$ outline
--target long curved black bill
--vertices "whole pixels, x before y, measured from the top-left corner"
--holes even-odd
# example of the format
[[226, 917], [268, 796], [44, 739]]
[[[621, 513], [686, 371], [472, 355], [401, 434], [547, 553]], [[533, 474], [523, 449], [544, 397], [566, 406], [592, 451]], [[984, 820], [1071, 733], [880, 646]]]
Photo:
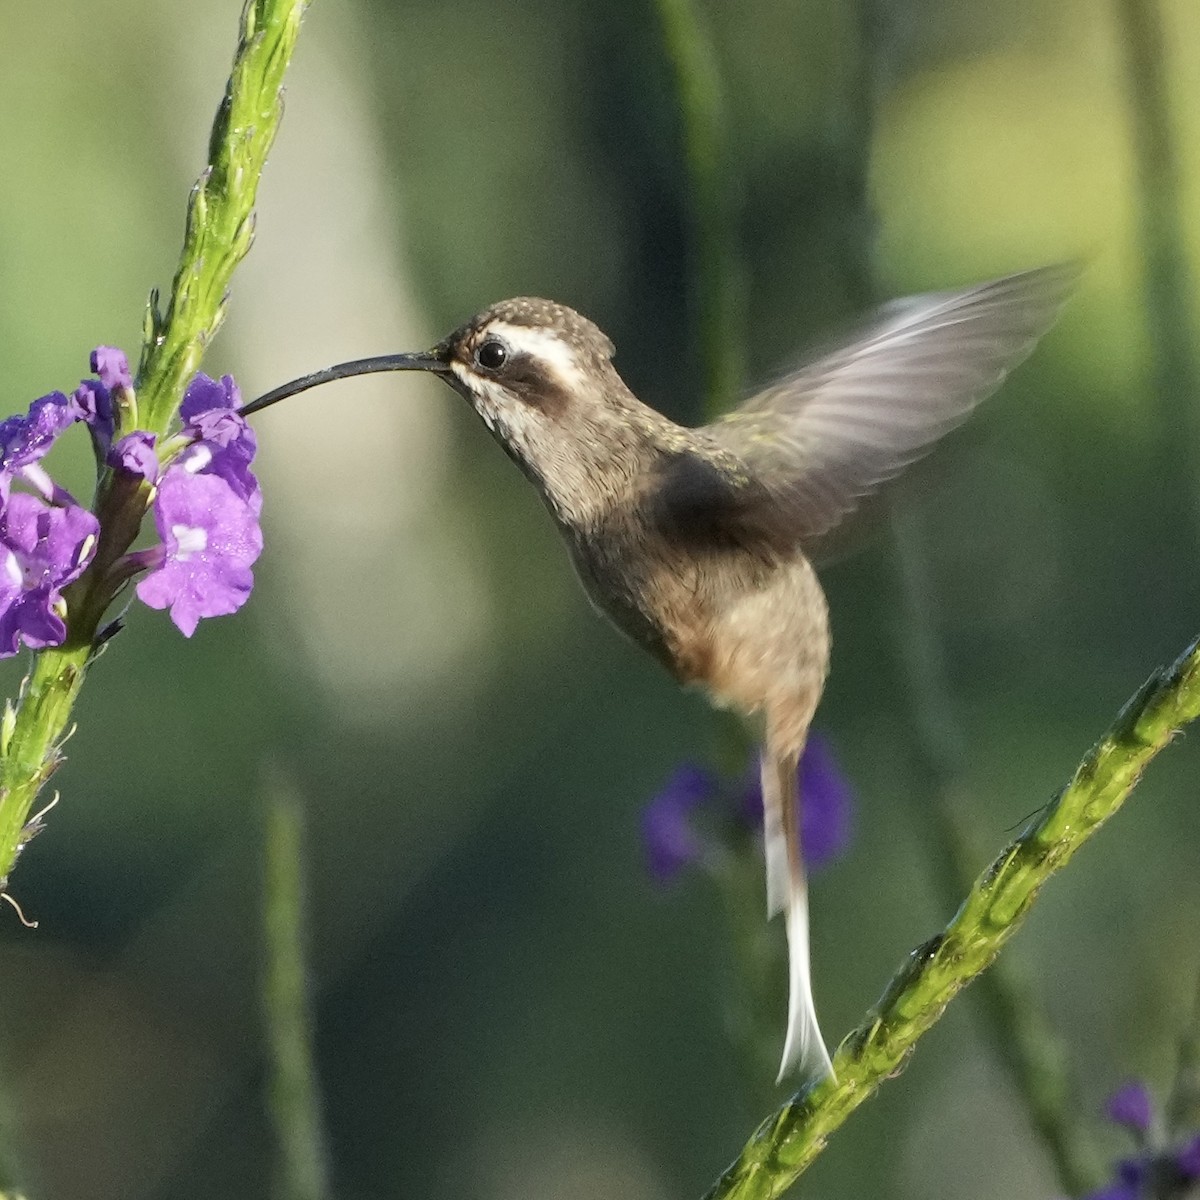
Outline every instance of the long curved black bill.
[[242, 406], [239, 411], [241, 415], [248, 416], [289, 397], [322, 384], [358, 375], [394, 371], [426, 371], [442, 374], [449, 372], [448, 362], [434, 350], [425, 352], [393, 354], [351, 361], [335, 365], [283, 384]]

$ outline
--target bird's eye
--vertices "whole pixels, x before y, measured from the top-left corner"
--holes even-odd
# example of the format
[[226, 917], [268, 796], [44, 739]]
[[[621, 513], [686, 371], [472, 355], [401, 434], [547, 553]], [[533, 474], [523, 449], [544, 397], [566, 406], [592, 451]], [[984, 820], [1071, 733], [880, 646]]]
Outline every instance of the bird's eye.
[[476, 351], [475, 358], [478, 365], [489, 370], [497, 370], [505, 364], [508, 354], [506, 346], [497, 339], [489, 339], [481, 344]]

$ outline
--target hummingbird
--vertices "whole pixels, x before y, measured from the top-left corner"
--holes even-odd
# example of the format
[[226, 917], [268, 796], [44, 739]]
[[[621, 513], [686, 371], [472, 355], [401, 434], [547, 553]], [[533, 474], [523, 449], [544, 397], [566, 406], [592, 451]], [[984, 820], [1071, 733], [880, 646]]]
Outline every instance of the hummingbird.
[[761, 770], [767, 915], [784, 914], [789, 966], [789, 998], [779, 1080], [798, 1068], [811, 1078], [833, 1074], [832, 1063], [818, 1024], [810, 977], [808, 893], [799, 830], [798, 765], [828, 672], [831, 640], [827, 603], [812, 562], [825, 539], [871, 493], [921, 456], [995, 390], [1052, 324], [1079, 272], [1065, 263], [1026, 271], [956, 290], [919, 295], [885, 304], [839, 342], [711, 423], [689, 429], [638, 400], [613, 367], [614, 344], [595, 324], [566, 305], [529, 297], [506, 300], [481, 311], [428, 351], [385, 355], [342, 363], [286, 383], [242, 407], [250, 415], [308, 388], [342, 378], [381, 371], [423, 371], [439, 377], [463, 397], [540, 495], [561, 534], [584, 589], [597, 609], [684, 684], [703, 688], [713, 702], [754, 720], [762, 736]]

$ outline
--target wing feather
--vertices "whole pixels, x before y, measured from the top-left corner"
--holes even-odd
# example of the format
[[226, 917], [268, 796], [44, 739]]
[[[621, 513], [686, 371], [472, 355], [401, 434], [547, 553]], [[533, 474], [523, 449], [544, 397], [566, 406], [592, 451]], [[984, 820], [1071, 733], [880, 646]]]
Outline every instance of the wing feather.
[[[938, 439], [958, 425], [1022, 361], [1053, 322], [1079, 275], [1077, 266], [1064, 264], [1019, 273], [961, 290], [921, 295], [884, 305], [855, 337], [778, 381], [702, 431], [720, 451], [736, 457], [759, 486], [747, 491], [737, 519], [742, 530], [786, 531], [799, 544], [827, 534], [864, 497], [927, 452]], [[754, 512], [764, 504], [775, 511]]]

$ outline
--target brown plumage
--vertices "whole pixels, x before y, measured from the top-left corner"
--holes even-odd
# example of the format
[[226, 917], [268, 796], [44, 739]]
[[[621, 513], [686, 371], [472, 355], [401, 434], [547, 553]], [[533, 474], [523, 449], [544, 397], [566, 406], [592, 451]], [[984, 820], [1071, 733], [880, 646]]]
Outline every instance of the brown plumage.
[[864, 497], [918, 458], [1000, 384], [1051, 323], [1077, 274], [1070, 266], [1024, 272], [966, 289], [915, 297], [884, 306], [850, 338], [709, 425], [694, 430], [679, 426], [637, 400], [612, 366], [613, 344], [595, 325], [568, 307], [531, 297], [506, 301], [480, 313], [426, 354], [388, 356], [335, 367], [284, 386], [246, 407], [251, 412], [317, 383], [368, 370], [432, 370], [464, 396], [540, 493], [562, 533], [584, 587], [596, 606], [684, 683], [702, 686], [715, 702], [760, 721], [763, 735], [762, 776], [768, 914], [785, 912], [790, 964], [789, 1008], [780, 1076], [799, 1065], [814, 1073], [832, 1070], [817, 1022], [809, 975], [807, 895], [795, 795], [798, 763], [827, 674], [830, 646], [827, 607], [809, 553]]

